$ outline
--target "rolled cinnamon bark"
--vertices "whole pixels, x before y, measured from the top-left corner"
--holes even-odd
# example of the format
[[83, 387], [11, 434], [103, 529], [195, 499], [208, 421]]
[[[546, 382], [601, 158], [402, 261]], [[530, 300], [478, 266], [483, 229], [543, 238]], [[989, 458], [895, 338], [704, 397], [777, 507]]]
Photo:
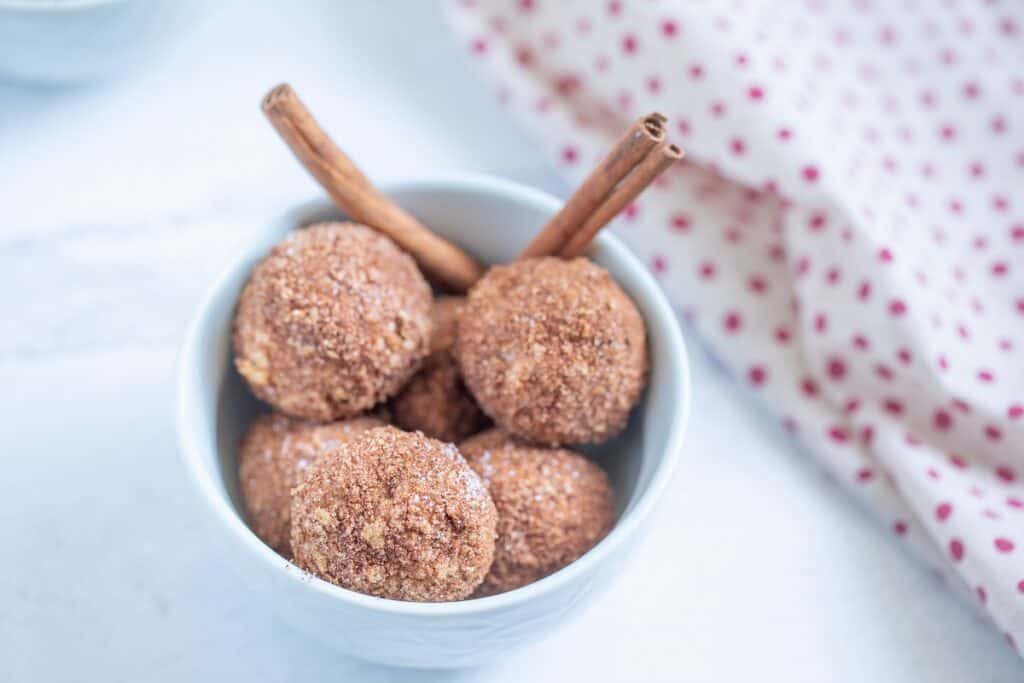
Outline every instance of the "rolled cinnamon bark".
[[353, 219], [385, 234], [413, 256], [427, 277], [441, 286], [458, 293], [464, 292], [482, 276], [483, 268], [463, 250], [433, 233], [415, 218], [378, 192], [353, 162], [332, 142], [288, 84], [280, 84], [267, 94], [261, 103], [264, 113], [301, 163], [325, 189], [338, 206]]
[[552, 218], [527, 246], [519, 258], [526, 258], [558, 254], [587, 220], [609, 196], [615, 186], [626, 177], [665, 136], [665, 117], [657, 112], [635, 121], [607, 155], [566, 202], [562, 209]]
[[582, 255], [598, 232], [631, 202], [662, 173], [683, 156], [683, 151], [675, 145], [662, 142], [652, 149], [636, 167], [611, 193], [606, 199], [585, 221], [558, 253], [561, 258], [571, 258]]

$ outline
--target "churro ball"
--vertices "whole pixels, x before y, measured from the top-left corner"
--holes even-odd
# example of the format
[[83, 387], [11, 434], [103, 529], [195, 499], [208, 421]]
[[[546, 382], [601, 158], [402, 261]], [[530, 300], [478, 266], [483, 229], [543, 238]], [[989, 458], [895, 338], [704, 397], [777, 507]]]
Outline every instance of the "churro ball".
[[417, 433], [404, 432], [391, 426], [368, 430], [342, 448], [322, 456], [292, 493], [291, 507], [292, 521], [291, 541], [296, 564], [326, 580], [352, 590], [392, 599], [429, 602], [459, 600], [469, 596], [485, 577], [494, 556], [497, 513], [486, 488], [455, 447]]
[[456, 358], [464, 380], [484, 411], [499, 426], [524, 439], [548, 445], [603, 442], [622, 430], [645, 385], [648, 362], [644, 322], [634, 304], [603, 268], [583, 258], [569, 260], [547, 257], [519, 261], [491, 269], [471, 290], [457, 325]]
[[256, 267], [241, 296], [234, 324], [235, 365], [256, 396], [292, 417], [327, 421], [357, 415], [397, 392], [418, 369], [429, 348], [431, 291], [411, 257], [397, 247], [390, 239], [364, 226], [352, 223], [324, 223], [291, 232]]
[[464, 298], [446, 296], [435, 299], [431, 314], [433, 325], [430, 347], [431, 353], [424, 362], [421, 370], [391, 402], [391, 411], [395, 424], [410, 431], [422, 431], [427, 435], [444, 441], [455, 442], [474, 434], [485, 426], [486, 418], [464, 384], [452, 354], [455, 338], [456, 317], [464, 304]]
[[570, 564], [598, 543], [611, 529], [614, 519], [613, 493], [605, 473], [595, 464], [583, 456], [569, 450], [532, 446], [516, 439], [499, 429], [491, 429], [460, 444], [460, 450], [488, 488], [498, 512], [498, 537], [493, 565], [476, 594], [482, 596], [506, 592], [540, 579]]
[[281, 555], [291, 558], [290, 533], [290, 491], [297, 484], [308, 468], [323, 453], [338, 448], [363, 431], [385, 425], [381, 420], [371, 417], [358, 417], [327, 424], [298, 420], [277, 413], [262, 415], [254, 419], [240, 445], [239, 478], [247, 518], [254, 533]]

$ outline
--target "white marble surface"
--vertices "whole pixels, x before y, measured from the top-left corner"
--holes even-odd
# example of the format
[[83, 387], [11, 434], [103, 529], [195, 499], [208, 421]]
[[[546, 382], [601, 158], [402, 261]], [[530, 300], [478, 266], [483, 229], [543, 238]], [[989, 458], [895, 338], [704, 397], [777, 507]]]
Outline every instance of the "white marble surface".
[[640, 550], [617, 587], [557, 636], [481, 670], [449, 674], [378, 669], [342, 657], [278, 624], [256, 595], [244, 594], [226, 572], [177, 458], [172, 416], [176, 353], [185, 323], [200, 293], [256, 220], [316, 193], [257, 112], [260, 94], [279, 80], [291, 80], [348, 151], [375, 177], [411, 177], [458, 170], [490, 172], [565, 192], [549, 165], [479, 81], [427, 2], [242, 3], [219, 4], [171, 53], [133, 78], [104, 86], [66, 90], [34, 90], [0, 84], [0, 292], [0, 409], [7, 426], [0, 430], [0, 549], [0, 681], [356, 680], [617, 681], [1021, 681], [1024, 667], [996, 633], [956, 600], [746, 403], [738, 389], [694, 346], [696, 404], [684, 463]]

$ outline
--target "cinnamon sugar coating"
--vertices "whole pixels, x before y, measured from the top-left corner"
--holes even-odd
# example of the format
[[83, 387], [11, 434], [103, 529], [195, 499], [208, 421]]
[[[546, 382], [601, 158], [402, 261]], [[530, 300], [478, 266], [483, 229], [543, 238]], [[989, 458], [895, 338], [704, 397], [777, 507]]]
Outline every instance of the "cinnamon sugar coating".
[[321, 457], [291, 494], [292, 533], [291, 540], [296, 564], [326, 580], [348, 589], [391, 599], [429, 602], [459, 600], [469, 596], [483, 579], [493, 560], [498, 515], [486, 488], [455, 447], [417, 433], [404, 432], [391, 426], [366, 431], [344, 447]]
[[492, 567], [475, 595], [482, 596], [505, 592], [534, 582], [570, 564], [598, 543], [610, 530], [614, 521], [614, 503], [612, 490], [605, 474], [598, 466], [583, 456], [568, 450], [532, 446], [514, 438], [499, 429], [492, 429], [461, 443], [460, 450], [488, 488], [498, 512], [498, 538]]
[[455, 354], [464, 381], [484, 411], [499, 426], [521, 438], [542, 444], [599, 443], [624, 429], [631, 409], [639, 398], [646, 383], [648, 360], [644, 322], [634, 304], [603, 268], [583, 258], [569, 260], [547, 257], [517, 261], [509, 265], [493, 267], [470, 291], [465, 308], [459, 317]]
[[452, 354], [456, 330], [456, 318], [464, 303], [464, 298], [446, 296], [435, 299], [431, 313], [433, 328], [431, 339], [431, 353], [424, 362], [421, 370], [391, 402], [391, 410], [395, 424], [409, 431], [423, 431], [426, 435], [448, 442], [455, 442], [474, 434], [486, 425], [487, 419], [464, 384]]
[[385, 425], [381, 420], [371, 417], [358, 417], [327, 424], [322, 424], [294, 419], [276, 413], [258, 416], [250, 426], [241, 443], [239, 461], [239, 480], [248, 522], [255, 534], [282, 556], [291, 557], [290, 532], [290, 491], [322, 453], [337, 449], [363, 431]]
[[431, 295], [429, 287], [414, 262], [388, 238], [364, 226], [352, 223], [324, 223], [291, 232], [257, 265], [240, 298], [234, 324], [235, 365], [255, 395], [287, 415], [323, 421], [355, 416], [397, 392], [417, 370], [428, 351]]

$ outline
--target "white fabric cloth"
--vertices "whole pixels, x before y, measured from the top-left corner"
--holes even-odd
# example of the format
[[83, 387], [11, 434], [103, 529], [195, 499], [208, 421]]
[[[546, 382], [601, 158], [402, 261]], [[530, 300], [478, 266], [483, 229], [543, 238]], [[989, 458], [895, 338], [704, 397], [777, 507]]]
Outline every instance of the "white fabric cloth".
[[572, 181], [579, 182], [634, 117], [655, 109], [669, 115], [671, 139], [686, 148], [687, 159], [623, 213], [616, 229], [659, 275], [671, 298], [714, 352], [829, 472], [954, 586], [966, 590], [1017, 649], [1024, 646], [1024, 198], [1024, 10], [1012, 2], [814, 0], [805, 2], [661, 0], [561, 1], [462, 0], [450, 3], [449, 18], [463, 41], [497, 83], [499, 97], [534, 128]]

